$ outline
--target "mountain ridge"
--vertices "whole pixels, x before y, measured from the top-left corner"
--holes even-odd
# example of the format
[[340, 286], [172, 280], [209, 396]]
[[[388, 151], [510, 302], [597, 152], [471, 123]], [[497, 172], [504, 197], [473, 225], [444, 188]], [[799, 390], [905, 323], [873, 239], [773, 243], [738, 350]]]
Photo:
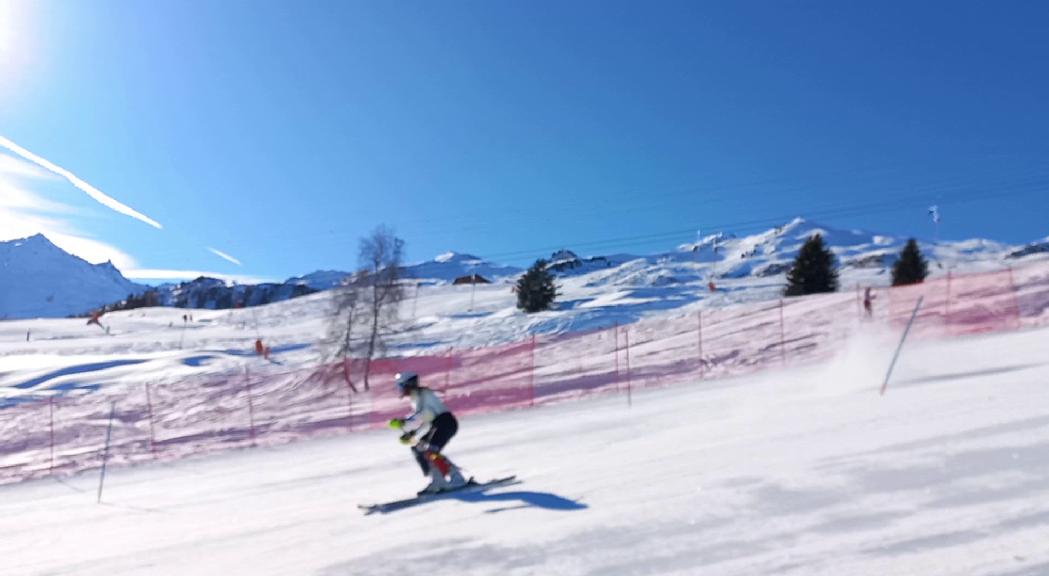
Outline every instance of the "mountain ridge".
[[[693, 282], [705, 283], [748, 278], [771, 280], [786, 273], [804, 240], [819, 232], [837, 258], [839, 269], [847, 272], [853, 282], [869, 284], [887, 283], [887, 273], [906, 239], [854, 229], [844, 230], [799, 217], [779, 226], [747, 236], [718, 232], [678, 246], [674, 250], [647, 255], [625, 254], [582, 256], [567, 247], [550, 254], [547, 267], [561, 280], [586, 276], [587, 286], [639, 286], [662, 287]], [[265, 304], [334, 288], [353, 275], [347, 271], [319, 270], [278, 283], [240, 284], [204, 277], [188, 282], [150, 287], [129, 282], [111, 262], [91, 264], [62, 250], [39, 234], [26, 238], [0, 243], [0, 318], [50, 317], [82, 314], [104, 305], [113, 305], [132, 295], [155, 291], [156, 303], [164, 306], [221, 309]], [[1017, 247], [983, 238], [922, 244], [933, 275], [952, 269], [985, 269], [1027, 258], [1049, 257], [1049, 237]], [[468, 253], [445, 252], [432, 259], [403, 266], [401, 276], [420, 285], [452, 283], [456, 278], [476, 274], [494, 282], [511, 283], [524, 269], [494, 263]], [[103, 286], [93, 292], [89, 290], [78, 299], [74, 297], [77, 287]], [[28, 287], [18, 287], [13, 275], [29, 278]], [[18, 249], [22, 257], [17, 264], [12, 259]], [[69, 299], [57, 304], [55, 299]]]
[[92, 264], [59, 248], [42, 234], [0, 243], [0, 318], [60, 317], [83, 314], [98, 306], [144, 292], [148, 287], [130, 281], [109, 261], [98, 264]]

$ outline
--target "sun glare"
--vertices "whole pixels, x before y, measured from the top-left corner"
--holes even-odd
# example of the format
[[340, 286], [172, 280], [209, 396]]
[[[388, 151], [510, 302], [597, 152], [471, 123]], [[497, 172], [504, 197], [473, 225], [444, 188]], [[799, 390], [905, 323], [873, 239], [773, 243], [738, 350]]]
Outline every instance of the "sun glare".
[[13, 83], [17, 73], [21, 68], [27, 58], [25, 37], [27, 25], [26, 15], [28, 3], [17, 0], [0, 0], [0, 89]]

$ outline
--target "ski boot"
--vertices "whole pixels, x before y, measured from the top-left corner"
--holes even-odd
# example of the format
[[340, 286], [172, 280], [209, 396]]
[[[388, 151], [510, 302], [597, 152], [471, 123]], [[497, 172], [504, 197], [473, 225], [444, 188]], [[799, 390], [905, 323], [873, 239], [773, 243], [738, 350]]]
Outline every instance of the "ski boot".
[[454, 489], [463, 487], [468, 483], [457, 466], [446, 457], [438, 453], [433, 453], [431, 457], [434, 467], [438, 468], [441, 472], [448, 480], [445, 489]]
[[458, 468], [454, 464], [448, 476], [447, 489], [453, 489], [460, 488], [468, 484], [468, 480], [463, 476]]
[[444, 475], [434, 466], [431, 466], [429, 471], [430, 483], [424, 488], [418, 492], [418, 495], [436, 494], [448, 488], [448, 483], [445, 479]]
[[428, 451], [425, 453], [426, 459], [431, 463], [430, 472], [432, 476], [435, 473], [441, 477], [440, 487], [435, 489], [436, 491], [460, 488], [466, 485], [468, 482], [462, 475], [459, 469], [448, 459], [439, 453], [434, 451]]

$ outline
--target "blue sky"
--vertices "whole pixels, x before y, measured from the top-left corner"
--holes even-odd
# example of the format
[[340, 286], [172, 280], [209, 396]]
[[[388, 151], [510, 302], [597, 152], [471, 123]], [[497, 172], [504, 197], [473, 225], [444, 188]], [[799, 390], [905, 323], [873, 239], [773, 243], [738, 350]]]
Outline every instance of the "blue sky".
[[379, 224], [391, 225], [406, 242], [408, 261], [425, 260], [447, 250], [466, 252], [523, 265], [562, 246], [587, 254], [666, 251], [695, 238], [695, 230], [750, 233], [803, 215], [832, 226], [932, 239], [927, 205], [941, 206], [940, 239], [984, 237], [1020, 244], [1049, 235], [1049, 74], [1049, 4], [1042, 2], [592, 2], [166, 1], [81, 2], [0, 0], [0, 138], [64, 170], [113, 201], [108, 207], [58, 174], [0, 147], [0, 240], [43, 231], [92, 261], [108, 257], [140, 277], [183, 276], [206, 272], [244, 278], [283, 278], [321, 268], [353, 269], [358, 239]]

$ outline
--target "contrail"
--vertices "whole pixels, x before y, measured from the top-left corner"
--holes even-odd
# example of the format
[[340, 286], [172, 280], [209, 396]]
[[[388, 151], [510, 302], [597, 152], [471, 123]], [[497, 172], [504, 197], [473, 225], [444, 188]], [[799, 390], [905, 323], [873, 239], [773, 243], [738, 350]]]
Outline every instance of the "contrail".
[[221, 258], [235, 264], [239, 266], [243, 264], [239, 260], [223, 252], [211, 247], [206, 247], [209, 251]]
[[163, 229], [162, 225], [145, 215], [108, 196], [67, 170], [54, 164], [47, 160], [32, 153], [4, 137], [0, 135], [0, 145], [21, 157], [43, 168], [64, 178], [74, 186], [87, 194], [96, 201], [117, 212], [131, 217], [150, 225], [158, 229]]

